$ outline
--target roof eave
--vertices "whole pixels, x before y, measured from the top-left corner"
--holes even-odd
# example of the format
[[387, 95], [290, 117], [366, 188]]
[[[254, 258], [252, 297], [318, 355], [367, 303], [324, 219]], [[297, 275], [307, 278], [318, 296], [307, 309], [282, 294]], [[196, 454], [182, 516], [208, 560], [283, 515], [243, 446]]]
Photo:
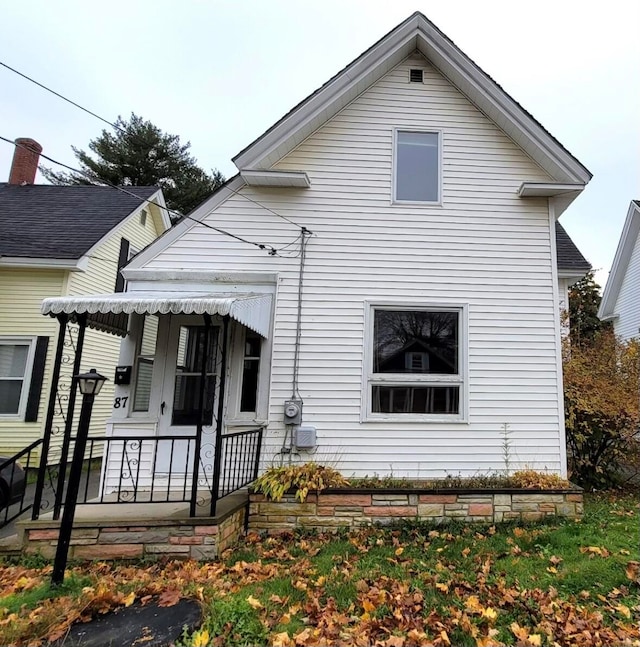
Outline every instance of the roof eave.
[[640, 207], [635, 201], [631, 201], [627, 215], [609, 275], [604, 289], [603, 296], [598, 312], [598, 318], [607, 320], [615, 317], [614, 310], [635, 243], [640, 233]]
[[[278, 149], [291, 150], [305, 135], [300, 132], [322, 114], [327, 121], [345, 104], [344, 95], [349, 95], [349, 101], [360, 93], [353, 90], [365, 76], [370, 75], [370, 85], [387, 71], [382, 64], [391, 58], [396, 64], [417, 47], [459, 90], [463, 84], [477, 90], [477, 96], [469, 99], [490, 118], [507, 132], [501, 123], [516, 131], [539, 152], [543, 166], [552, 178], [562, 182], [587, 184], [592, 174], [528, 113], [470, 59], [432, 23], [419, 13], [415, 13], [334, 77], [327, 84], [311, 95], [246, 148], [234, 157], [233, 161], [239, 169], [268, 167], [264, 160]], [[383, 70], [377, 76], [375, 70]]]

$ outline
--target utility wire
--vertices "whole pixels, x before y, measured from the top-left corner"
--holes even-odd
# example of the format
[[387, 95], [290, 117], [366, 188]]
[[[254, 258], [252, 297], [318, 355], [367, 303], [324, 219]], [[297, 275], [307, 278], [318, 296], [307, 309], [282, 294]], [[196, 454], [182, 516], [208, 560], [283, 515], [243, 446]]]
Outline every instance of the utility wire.
[[[172, 214], [178, 217], [190, 220], [212, 230], [235, 239], [241, 242], [257, 247], [262, 250], [267, 250], [270, 255], [276, 256], [278, 252], [276, 248], [270, 245], [250, 241], [232, 233], [191, 217], [180, 214], [164, 206], [167, 213]], [[147, 199], [139, 196], [119, 186], [110, 183], [104, 180], [95, 178], [88, 173], [81, 171], [41, 153], [40, 156], [50, 162], [84, 176], [93, 181], [98, 181], [107, 186], [117, 190], [139, 200], [142, 203], [154, 204], [156, 206], [160, 206]], [[4, 141], [16, 147], [32, 152], [29, 148], [0, 135], [0, 140]]]
[[25, 79], [31, 82], [61, 99], [74, 106], [105, 123], [117, 130], [124, 133], [124, 129], [88, 109], [61, 94], [48, 87], [34, 79], [1, 61], [0, 62], [0, 66], [4, 67]]
[[[130, 133], [115, 123], [86, 108], [72, 100], [5, 63], [0, 60], [0, 65], [23, 78], [33, 83], [39, 87], [94, 117], [118, 131], [124, 134], [128, 134], [133, 139], [143, 143], [140, 139]], [[291, 224], [303, 230], [302, 226], [270, 208], [247, 196], [227, 187], [230, 192], [243, 198], [261, 207]], [[80, 171], [66, 167], [74, 172], [81, 173]], [[87, 175], [91, 180], [96, 181], [92, 176]], [[50, 159], [44, 155], [40, 155], [46, 159]], [[182, 217], [187, 217], [179, 214]]]

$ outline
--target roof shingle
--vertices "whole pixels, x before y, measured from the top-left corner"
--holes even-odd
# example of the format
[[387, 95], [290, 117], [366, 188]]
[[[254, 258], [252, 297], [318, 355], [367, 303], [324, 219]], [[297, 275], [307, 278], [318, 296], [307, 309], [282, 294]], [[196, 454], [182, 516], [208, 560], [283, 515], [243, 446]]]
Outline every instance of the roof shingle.
[[87, 185], [59, 186], [53, 185], [14, 185], [0, 182], [0, 256], [57, 259], [79, 259], [105, 235], [160, 189], [156, 187], [123, 187], [137, 198], [110, 187]]
[[563, 270], [576, 271], [580, 273], [586, 273], [591, 269], [591, 265], [585, 258], [559, 222], [556, 222], [556, 250], [558, 270]]

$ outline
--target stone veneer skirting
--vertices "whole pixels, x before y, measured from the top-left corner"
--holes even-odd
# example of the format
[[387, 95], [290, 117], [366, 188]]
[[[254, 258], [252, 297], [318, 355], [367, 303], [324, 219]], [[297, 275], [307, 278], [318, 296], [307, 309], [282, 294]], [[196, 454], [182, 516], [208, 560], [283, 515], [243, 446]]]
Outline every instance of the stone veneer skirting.
[[[227, 548], [236, 543], [244, 531], [246, 504], [223, 518], [209, 519], [148, 519], [132, 521], [75, 521], [70, 543], [69, 558], [90, 560], [135, 559], [146, 557], [189, 558], [200, 560], [217, 558]], [[22, 551], [31, 554], [39, 554], [46, 558], [54, 558], [56, 549], [60, 522], [41, 520], [24, 523]]]
[[509, 520], [534, 521], [549, 516], [580, 518], [583, 512], [583, 492], [578, 488], [570, 490], [439, 490], [361, 490], [355, 489], [327, 490], [320, 494], [310, 494], [303, 504], [296, 500], [294, 493], [286, 494], [281, 501], [276, 502], [266, 499], [262, 494], [250, 493], [249, 530], [275, 532], [302, 527], [327, 530], [343, 527], [349, 528], [372, 524], [389, 524], [401, 519], [427, 521], [439, 523], [455, 520], [470, 522], [500, 522]]

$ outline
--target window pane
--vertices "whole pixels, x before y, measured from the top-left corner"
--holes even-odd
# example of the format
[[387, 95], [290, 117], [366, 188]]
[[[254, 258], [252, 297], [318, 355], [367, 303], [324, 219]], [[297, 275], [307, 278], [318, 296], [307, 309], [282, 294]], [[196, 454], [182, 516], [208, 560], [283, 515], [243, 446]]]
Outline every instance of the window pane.
[[439, 201], [439, 157], [438, 134], [434, 133], [406, 132], [397, 132], [396, 166], [396, 199], [412, 201]]
[[154, 363], [153, 359], [142, 358], [139, 358], [136, 373], [136, 380], [135, 393], [133, 407], [133, 411], [139, 412], [142, 411], [148, 411], [151, 392], [153, 368]]
[[29, 348], [28, 344], [23, 345], [0, 345], [0, 378], [7, 377], [17, 377], [22, 378], [25, 372]]
[[454, 374], [458, 374], [458, 312], [441, 312], [376, 310], [374, 318], [374, 346], [373, 373]]
[[19, 409], [20, 399], [23, 384], [22, 380], [0, 380], [0, 414], [17, 414]]
[[258, 334], [247, 330], [245, 340], [245, 350], [241, 391], [240, 412], [255, 412], [257, 404], [257, 396], [261, 346], [261, 338]]
[[397, 386], [372, 386], [372, 412], [377, 413], [403, 413], [426, 414], [459, 414], [459, 386], [407, 386], [399, 385]]
[[148, 411], [151, 392], [154, 361], [155, 357], [158, 328], [158, 317], [151, 315], [147, 315], [144, 320], [142, 336], [136, 366], [136, 380], [134, 392], [133, 411], [138, 412]]
[[[199, 418], [199, 402], [201, 377], [197, 375], [176, 375], [173, 407], [172, 414], [172, 425], [178, 425], [197, 426]], [[207, 376], [205, 384], [203, 424], [208, 425], [212, 424], [215, 392], [215, 376]]]

